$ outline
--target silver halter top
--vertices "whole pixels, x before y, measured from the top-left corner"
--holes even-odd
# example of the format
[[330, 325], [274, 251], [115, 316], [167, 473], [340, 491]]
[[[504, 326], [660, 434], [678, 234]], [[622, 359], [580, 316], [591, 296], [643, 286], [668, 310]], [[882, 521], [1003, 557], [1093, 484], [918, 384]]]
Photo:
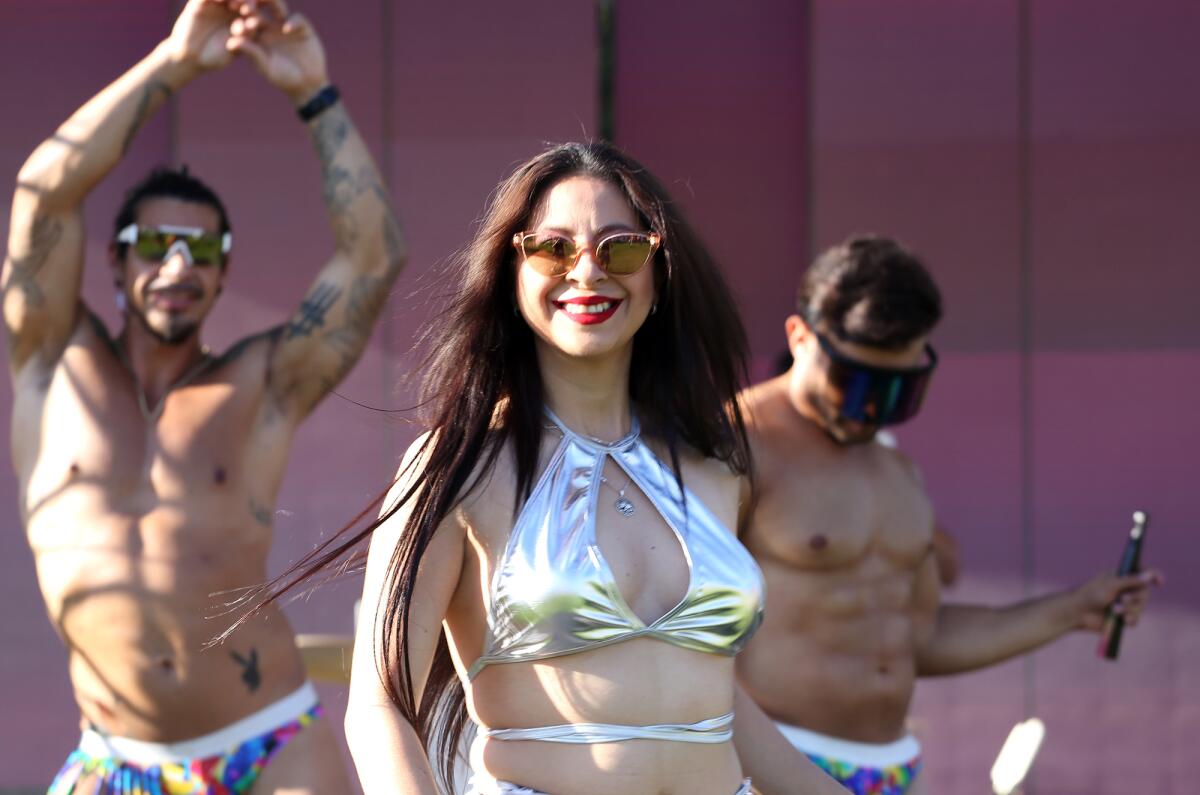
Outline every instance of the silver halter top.
[[[575, 653], [639, 637], [652, 637], [691, 650], [732, 656], [742, 649], [762, 620], [765, 585], [757, 564], [738, 540], [686, 486], [681, 493], [672, 471], [641, 440], [636, 419], [629, 435], [611, 445], [574, 432], [547, 410], [563, 437], [516, 520], [502, 557], [497, 561], [487, 600], [487, 634], [482, 655], [470, 666], [470, 680], [490, 664], [534, 661]], [[641, 621], [621, 597], [613, 574], [596, 541], [595, 526], [605, 460], [611, 457], [666, 521], [680, 542], [689, 568], [688, 589], [679, 603], [648, 625]], [[538, 739], [562, 742], [603, 742], [642, 736], [698, 742], [728, 741], [731, 714], [697, 724], [636, 727], [585, 724], [529, 729], [484, 730], [485, 735], [497, 739]]]

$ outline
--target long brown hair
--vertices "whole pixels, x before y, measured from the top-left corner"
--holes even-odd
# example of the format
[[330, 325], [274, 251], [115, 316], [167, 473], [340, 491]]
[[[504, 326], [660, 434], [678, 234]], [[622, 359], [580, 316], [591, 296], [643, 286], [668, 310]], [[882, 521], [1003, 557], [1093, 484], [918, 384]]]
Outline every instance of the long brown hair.
[[384, 590], [382, 635], [374, 651], [381, 678], [391, 701], [416, 730], [426, 748], [439, 748], [438, 772], [444, 782], [452, 782], [454, 751], [467, 717], [445, 636], [440, 639], [423, 694], [417, 698], [409, 665], [409, 606], [421, 560], [439, 524], [478, 484], [471, 473], [491, 471], [505, 447], [511, 447], [518, 485], [513, 504], [517, 506], [532, 492], [543, 431], [543, 386], [535, 355], [533, 331], [513, 310], [517, 264], [511, 239], [525, 227], [546, 190], [567, 177], [585, 175], [605, 180], [621, 190], [647, 229], [660, 233], [664, 242], [653, 263], [658, 305], [634, 336], [629, 392], [644, 433], [662, 441], [681, 485], [680, 447], [684, 444], [703, 455], [725, 461], [737, 473], [750, 474], [750, 454], [736, 393], [746, 376], [746, 338], [728, 288], [717, 266], [661, 185], [644, 168], [609, 143], [559, 144], [521, 165], [498, 188], [470, 246], [456, 261], [452, 276], [457, 288], [446, 309], [421, 338], [427, 350], [420, 403], [428, 410], [430, 430], [410, 470], [400, 474], [404, 493], [364, 530], [352, 523], [273, 581], [268, 602], [321, 574], [344, 569], [346, 555], [404, 504], [413, 504], [406, 529], [391, 557]]

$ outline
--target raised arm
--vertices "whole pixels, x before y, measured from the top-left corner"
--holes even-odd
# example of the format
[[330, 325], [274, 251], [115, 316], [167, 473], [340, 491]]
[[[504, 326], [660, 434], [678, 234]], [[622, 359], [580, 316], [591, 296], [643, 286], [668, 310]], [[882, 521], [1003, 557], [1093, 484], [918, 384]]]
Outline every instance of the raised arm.
[[[1142, 574], [1124, 577], [1103, 573], [1072, 589], [1002, 607], [944, 604], [937, 609], [935, 622], [927, 641], [917, 647], [917, 672], [923, 676], [947, 675], [983, 668], [1031, 651], [1075, 630], [1101, 630], [1107, 606], [1114, 603], [1129, 625], [1136, 625], [1146, 604], [1150, 588], [1161, 582], [1161, 575], [1153, 570]], [[936, 588], [937, 571], [931, 555], [922, 571], [918, 588], [925, 592]]]
[[[392, 795], [399, 792], [415, 795], [438, 795], [432, 768], [417, 733], [391, 702], [381, 682], [377, 653], [382, 636], [383, 608], [391, 596], [386, 571], [409, 517], [410, 502], [375, 531], [370, 546], [356, 636], [345, 725], [347, 739], [365, 795]], [[426, 682], [442, 628], [442, 622], [458, 584], [464, 551], [464, 530], [455, 519], [448, 519], [436, 532], [422, 560], [410, 606], [410, 653], [414, 690], [419, 699]], [[409, 487], [403, 479], [385, 501], [385, 509]], [[421, 441], [411, 447], [405, 460], [411, 460]]]
[[229, 26], [235, 17], [228, 4], [214, 0], [191, 0], [184, 8], [169, 37], [142, 60], [81, 107], [32, 153], [20, 170], [12, 204], [11, 225], [2, 279], [4, 321], [9, 340], [11, 369], [15, 375], [34, 357], [48, 364], [57, 359], [78, 318], [79, 294], [85, 241], [82, 202], [95, 186], [121, 159], [139, 129], [167, 97], [202, 72], [224, 66], [232, 57], [226, 48]]
[[239, 22], [233, 25], [232, 50], [246, 54], [269, 81], [286, 94], [297, 109], [317, 110], [307, 124], [321, 168], [324, 200], [334, 234], [335, 252], [291, 319], [281, 328], [270, 366], [270, 382], [275, 400], [284, 412], [296, 420], [306, 415], [349, 371], [361, 355], [392, 286], [407, 259], [406, 247], [383, 181], [364, 142], [341, 101], [333, 101], [323, 49], [312, 25], [300, 14], [289, 15], [281, 0], [270, 3], [284, 21], [256, 31]]

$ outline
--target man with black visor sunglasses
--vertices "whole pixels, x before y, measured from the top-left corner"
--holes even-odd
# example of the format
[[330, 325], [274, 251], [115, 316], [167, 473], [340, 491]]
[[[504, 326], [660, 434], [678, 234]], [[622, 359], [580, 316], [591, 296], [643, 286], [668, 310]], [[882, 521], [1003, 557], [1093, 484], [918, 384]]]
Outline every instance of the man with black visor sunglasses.
[[823, 406], [835, 413], [837, 419], [854, 423], [872, 436], [874, 429], [907, 421], [918, 412], [937, 362], [936, 352], [928, 342], [911, 343], [897, 351], [875, 351], [868, 345], [841, 340], [841, 345], [864, 349], [875, 360], [908, 361], [915, 346], [920, 348], [926, 362], [917, 365], [889, 366], [869, 363], [840, 350], [827, 334], [821, 332], [815, 319], [810, 318], [806, 323], [821, 351], [824, 379], [828, 387]]
[[770, 606], [760, 631], [737, 661], [742, 682], [791, 742], [852, 792], [922, 793], [921, 747], [904, 727], [917, 676], [971, 671], [1027, 652], [1075, 629], [1100, 629], [1106, 608], [1117, 599], [1131, 623], [1139, 616], [1157, 574], [1121, 578], [1105, 572], [1069, 591], [997, 610], [940, 603], [933, 511], [915, 466], [901, 452], [875, 442], [881, 428], [910, 420], [920, 409], [938, 360], [928, 339], [941, 315], [941, 294], [921, 262], [892, 240], [861, 236], [823, 253], [806, 273], [795, 314], [786, 320], [787, 340], [795, 361], [784, 373], [742, 393], [756, 470], [756, 503], [743, 538], [764, 569]]

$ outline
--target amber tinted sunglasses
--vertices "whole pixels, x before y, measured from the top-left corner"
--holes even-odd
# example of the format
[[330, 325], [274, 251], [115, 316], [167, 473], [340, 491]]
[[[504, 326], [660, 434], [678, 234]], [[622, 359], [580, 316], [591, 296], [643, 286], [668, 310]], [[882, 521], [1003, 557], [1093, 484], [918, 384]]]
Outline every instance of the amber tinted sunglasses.
[[140, 226], [135, 223], [124, 227], [116, 236], [116, 242], [131, 245], [140, 258], [154, 262], [164, 262], [176, 251], [180, 251], [188, 265], [203, 266], [222, 264], [232, 245], [232, 235], [228, 232], [221, 234], [207, 232], [203, 229], [170, 225], [150, 226]]
[[630, 275], [640, 270], [651, 258], [661, 243], [661, 238], [657, 233], [620, 232], [608, 235], [593, 245], [581, 245], [565, 235], [549, 232], [524, 232], [513, 235], [513, 246], [523, 255], [523, 260], [544, 276], [562, 276], [570, 271], [584, 252], [590, 250], [595, 261], [606, 273], [618, 276]]

